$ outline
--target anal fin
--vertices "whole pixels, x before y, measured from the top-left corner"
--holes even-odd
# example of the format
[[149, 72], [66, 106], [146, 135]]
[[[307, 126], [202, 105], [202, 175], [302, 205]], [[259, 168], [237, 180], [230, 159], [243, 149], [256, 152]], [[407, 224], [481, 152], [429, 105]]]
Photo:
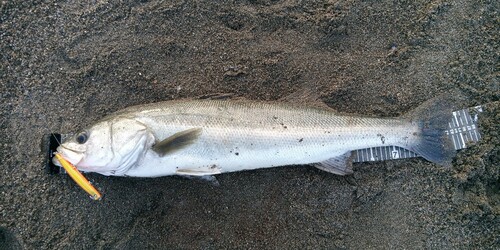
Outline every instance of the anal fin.
[[331, 158], [322, 162], [316, 163], [313, 165], [317, 168], [334, 174], [341, 175], [345, 175], [352, 174], [353, 172], [352, 168], [353, 156], [351, 152], [351, 151], [348, 152], [342, 155]]

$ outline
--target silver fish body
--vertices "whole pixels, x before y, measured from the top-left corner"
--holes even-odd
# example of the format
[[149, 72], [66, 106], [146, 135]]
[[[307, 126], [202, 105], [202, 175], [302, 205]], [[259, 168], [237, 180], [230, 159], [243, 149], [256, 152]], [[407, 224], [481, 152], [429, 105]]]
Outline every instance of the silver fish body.
[[[408, 118], [374, 118], [357, 116], [339, 115], [328, 108], [303, 107], [285, 103], [271, 103], [244, 101], [201, 100], [170, 101], [131, 107], [115, 113], [105, 118], [83, 133], [88, 137], [83, 143], [75, 142], [78, 138], [63, 144], [58, 150], [81, 170], [101, 173], [107, 175], [150, 177], [173, 175], [210, 175], [236, 171], [292, 165], [315, 164], [318, 168], [337, 174], [347, 174], [352, 173], [350, 155], [351, 150], [373, 147], [394, 145], [417, 152], [429, 160], [442, 165], [450, 161], [451, 152], [444, 139], [441, 127], [445, 128], [441, 121], [447, 119], [434, 119], [439, 126], [432, 125], [426, 128], [421, 121], [412, 116]], [[105, 153], [95, 153], [98, 159], [93, 159], [89, 145], [95, 148], [106, 144]]]

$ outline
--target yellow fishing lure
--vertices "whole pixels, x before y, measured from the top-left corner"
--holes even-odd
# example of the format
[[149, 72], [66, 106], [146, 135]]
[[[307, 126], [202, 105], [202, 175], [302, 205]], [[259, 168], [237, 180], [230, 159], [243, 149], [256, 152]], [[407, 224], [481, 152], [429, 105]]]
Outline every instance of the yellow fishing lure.
[[66, 160], [60, 155], [56, 153], [55, 156], [72, 179], [84, 190], [90, 195], [92, 199], [97, 200], [101, 200], [102, 196], [92, 184], [76, 169], [76, 167]]

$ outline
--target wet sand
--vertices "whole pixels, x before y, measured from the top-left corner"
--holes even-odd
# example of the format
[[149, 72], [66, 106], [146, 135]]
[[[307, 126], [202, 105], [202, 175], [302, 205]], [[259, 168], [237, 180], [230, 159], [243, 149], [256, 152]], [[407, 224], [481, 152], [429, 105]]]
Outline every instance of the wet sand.
[[[121, 5], [100, 1], [89, 4], [74, 2], [35, 3], [8, 1], [1, 2], [0, 37], [1, 54], [0, 187], [0, 249], [111, 249], [163, 248], [186, 249], [254, 248], [259, 249], [300, 249], [475, 248], [495, 249], [500, 245], [499, 123], [500, 117], [498, 70], [498, 1], [327, 1], [314, 3], [306, 1], [179, 1], [130, 1]], [[84, 128], [105, 115], [131, 105], [221, 93], [254, 100], [279, 100], [304, 88], [314, 89], [327, 105], [340, 112], [386, 117], [402, 115], [430, 98], [459, 90], [466, 98], [461, 107], [490, 103], [480, 120], [483, 141], [457, 154], [452, 168], [446, 169], [421, 159], [355, 164], [353, 175], [341, 177], [306, 166], [295, 166], [218, 175], [220, 186], [176, 177], [148, 178], [123, 178], [86, 174], [105, 196], [102, 201], [94, 202], [67, 176], [46, 174], [39, 140], [50, 131], [69, 133]]]

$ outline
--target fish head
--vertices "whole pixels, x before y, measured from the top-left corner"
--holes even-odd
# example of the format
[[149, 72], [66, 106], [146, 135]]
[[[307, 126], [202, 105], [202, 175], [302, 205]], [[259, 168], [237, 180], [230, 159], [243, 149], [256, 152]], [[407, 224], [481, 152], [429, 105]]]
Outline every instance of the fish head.
[[[146, 152], [154, 143], [154, 137], [148, 128], [143, 124], [131, 118], [116, 117], [116, 118], [101, 121], [64, 141], [57, 149], [61, 156], [74, 165], [81, 171], [99, 173], [105, 175], [112, 175], [121, 176], [140, 161], [144, 156]], [[60, 165], [55, 159], [54, 161], [55, 165]]]

